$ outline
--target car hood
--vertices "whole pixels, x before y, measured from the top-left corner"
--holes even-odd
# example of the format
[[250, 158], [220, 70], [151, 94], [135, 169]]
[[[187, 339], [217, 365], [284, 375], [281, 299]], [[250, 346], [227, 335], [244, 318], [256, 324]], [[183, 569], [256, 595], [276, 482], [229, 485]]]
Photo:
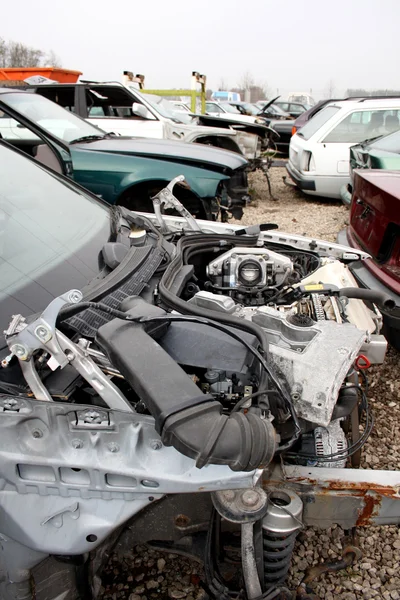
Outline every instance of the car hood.
[[153, 157], [159, 160], [174, 161], [181, 161], [185, 163], [198, 163], [205, 164], [218, 170], [230, 169], [234, 170], [247, 164], [246, 159], [239, 154], [225, 150], [199, 144], [165, 140], [142, 138], [117, 137], [115, 138], [107, 138], [90, 142], [82, 142], [74, 145], [75, 147], [91, 151], [130, 155], [147, 157], [149, 158]]
[[262, 138], [266, 138], [270, 133], [270, 129], [266, 124], [258, 123], [252, 123], [244, 121], [233, 120], [228, 117], [218, 117], [210, 115], [196, 114], [199, 123], [211, 126], [211, 129], [216, 129], [222, 127], [257, 135]]
[[274, 98], [264, 105], [263, 107], [258, 114], [262, 114], [265, 110], [266, 109], [270, 106], [277, 100], [281, 97], [280, 96], [279, 94], [278, 96]]

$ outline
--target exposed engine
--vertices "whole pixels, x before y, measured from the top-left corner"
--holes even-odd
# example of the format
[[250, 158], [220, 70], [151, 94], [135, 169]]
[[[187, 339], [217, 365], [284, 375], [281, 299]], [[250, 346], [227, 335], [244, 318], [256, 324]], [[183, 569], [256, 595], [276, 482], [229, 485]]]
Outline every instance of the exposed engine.
[[[214, 530], [221, 521], [241, 527], [243, 582], [249, 599], [283, 587], [295, 538], [304, 523], [302, 495], [271, 474], [279, 465], [345, 468], [359, 451], [372, 429], [367, 399], [359, 381], [358, 366], [383, 361], [387, 344], [379, 333], [381, 320], [377, 304], [387, 302], [384, 296], [359, 290], [345, 262], [352, 259], [343, 248], [275, 237], [268, 232], [237, 230], [218, 224], [206, 234], [200, 229], [183, 231], [190, 221], [158, 215], [145, 217], [126, 212], [121, 216], [130, 227], [131, 253], [111, 269], [108, 276], [84, 293], [74, 289], [54, 300], [42, 314], [28, 319], [21, 315], [14, 316], [5, 334], [10, 351], [3, 359], [0, 380], [1, 397], [0, 450], [12, 499], [6, 509], [12, 524], [18, 516], [29, 535], [21, 540], [10, 524], [9, 535], [21, 545], [29, 537], [34, 553], [83, 556], [144, 507], [170, 493], [213, 491], [208, 547], [212, 549]], [[24, 493], [31, 493], [35, 517], [29, 521], [23, 514]], [[231, 597], [228, 588], [219, 587], [211, 574], [208, 586], [215, 597]], [[242, 550], [249, 545], [264, 554], [261, 563]], [[258, 522], [261, 547], [253, 541]], [[7, 452], [17, 438], [17, 451]], [[359, 433], [359, 418], [363, 420], [363, 433]]]

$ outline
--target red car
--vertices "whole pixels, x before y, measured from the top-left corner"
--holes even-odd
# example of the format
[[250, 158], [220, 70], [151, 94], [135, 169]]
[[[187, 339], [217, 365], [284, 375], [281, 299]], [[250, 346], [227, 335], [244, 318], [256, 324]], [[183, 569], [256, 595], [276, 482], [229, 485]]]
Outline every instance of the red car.
[[400, 351], [400, 172], [383, 170], [354, 171], [354, 186], [351, 205], [350, 224], [346, 229], [339, 233], [338, 242], [362, 249], [370, 254], [371, 258], [351, 265], [352, 271], [361, 286], [367, 288], [381, 291], [390, 295], [396, 306], [393, 310], [383, 312], [384, 322], [384, 333], [390, 343]]

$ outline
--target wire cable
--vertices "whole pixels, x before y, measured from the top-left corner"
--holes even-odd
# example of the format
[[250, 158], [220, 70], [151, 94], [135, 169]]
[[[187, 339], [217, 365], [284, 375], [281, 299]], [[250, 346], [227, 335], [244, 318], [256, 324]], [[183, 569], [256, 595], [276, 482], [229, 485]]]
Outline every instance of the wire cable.
[[353, 388], [360, 392], [366, 407], [365, 411], [366, 419], [365, 427], [363, 433], [357, 442], [340, 451], [328, 455], [320, 456], [298, 452], [299, 453], [288, 453], [284, 456], [292, 458], [304, 458], [318, 462], [336, 462], [344, 460], [348, 458], [360, 450], [367, 440], [372, 431], [374, 423], [374, 417], [369, 408], [368, 401], [364, 391], [359, 385], [346, 386], [346, 389]]

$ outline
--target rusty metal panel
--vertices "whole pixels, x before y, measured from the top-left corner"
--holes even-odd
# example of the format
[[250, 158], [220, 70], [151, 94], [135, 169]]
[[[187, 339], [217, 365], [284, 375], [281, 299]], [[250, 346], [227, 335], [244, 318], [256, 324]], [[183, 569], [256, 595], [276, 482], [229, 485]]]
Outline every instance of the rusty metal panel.
[[313, 467], [291, 466], [277, 466], [269, 473], [265, 473], [263, 479], [263, 485], [267, 490], [269, 486], [284, 485], [293, 489], [300, 495], [304, 503], [304, 524], [326, 528], [335, 523], [346, 529], [356, 526], [363, 526], [400, 524], [400, 472], [394, 471], [351, 469], [332, 469]]

